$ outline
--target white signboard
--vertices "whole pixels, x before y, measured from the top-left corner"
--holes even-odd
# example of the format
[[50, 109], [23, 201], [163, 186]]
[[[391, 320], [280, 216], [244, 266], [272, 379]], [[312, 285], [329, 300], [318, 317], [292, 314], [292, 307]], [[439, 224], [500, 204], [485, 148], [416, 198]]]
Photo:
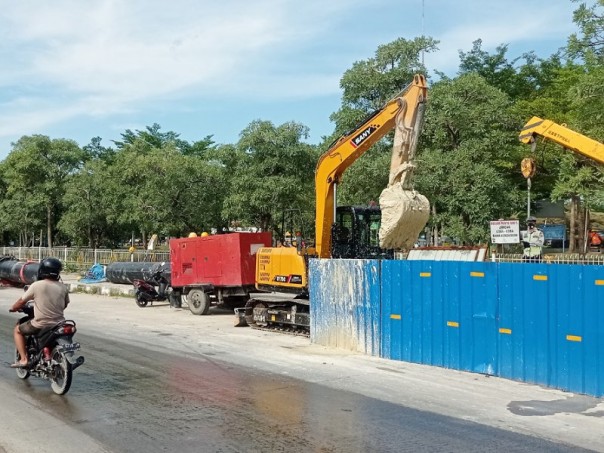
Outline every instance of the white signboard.
[[519, 235], [519, 220], [498, 220], [490, 222], [491, 242], [495, 244], [515, 244], [520, 242]]

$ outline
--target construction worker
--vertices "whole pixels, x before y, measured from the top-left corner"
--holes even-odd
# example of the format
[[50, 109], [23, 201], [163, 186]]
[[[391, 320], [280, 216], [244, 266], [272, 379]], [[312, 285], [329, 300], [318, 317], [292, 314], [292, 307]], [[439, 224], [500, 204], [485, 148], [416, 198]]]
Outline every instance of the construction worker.
[[542, 250], [544, 242], [544, 233], [536, 227], [536, 217], [527, 217], [527, 230], [522, 231], [522, 241], [525, 247], [523, 257], [523, 261], [528, 262], [541, 262], [542, 256]]
[[602, 242], [602, 238], [599, 233], [593, 230], [590, 230], [589, 235], [589, 248], [599, 252], [601, 251]]

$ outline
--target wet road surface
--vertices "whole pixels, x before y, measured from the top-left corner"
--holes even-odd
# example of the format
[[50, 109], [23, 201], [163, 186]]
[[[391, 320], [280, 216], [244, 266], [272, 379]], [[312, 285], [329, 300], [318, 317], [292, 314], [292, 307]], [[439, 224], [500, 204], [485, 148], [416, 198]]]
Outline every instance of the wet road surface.
[[[345, 391], [340, 391], [280, 375], [224, 363], [210, 353], [178, 356], [140, 348], [134, 336], [129, 344], [77, 334], [86, 363], [74, 373], [74, 382], [68, 394], [62, 397], [53, 394], [48, 382], [35, 378], [23, 381], [17, 379], [14, 372], [6, 366], [0, 367], [0, 379], [12, 383], [16, 392], [22, 392], [36, 401], [40, 409], [60, 419], [96, 440], [110, 452], [161, 452], [170, 451], [193, 452], [396, 452], [415, 451], [485, 452], [494, 451], [523, 452], [575, 452], [579, 449], [458, 419], [412, 409]], [[9, 329], [2, 329], [0, 337], [4, 362], [11, 360], [12, 340]], [[14, 321], [0, 314], [0, 325], [11, 325]]]

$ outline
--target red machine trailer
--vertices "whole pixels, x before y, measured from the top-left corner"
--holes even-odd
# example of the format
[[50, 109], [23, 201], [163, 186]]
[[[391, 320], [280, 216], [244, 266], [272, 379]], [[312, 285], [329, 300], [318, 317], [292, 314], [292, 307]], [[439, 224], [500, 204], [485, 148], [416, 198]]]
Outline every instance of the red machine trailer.
[[244, 306], [251, 292], [255, 291], [255, 270], [256, 252], [259, 248], [271, 246], [271, 233], [230, 233], [200, 237], [172, 239], [170, 243], [171, 275], [171, 285], [176, 297], [183, 296], [192, 313], [198, 315], [206, 315], [211, 305], [221, 306], [230, 309]]

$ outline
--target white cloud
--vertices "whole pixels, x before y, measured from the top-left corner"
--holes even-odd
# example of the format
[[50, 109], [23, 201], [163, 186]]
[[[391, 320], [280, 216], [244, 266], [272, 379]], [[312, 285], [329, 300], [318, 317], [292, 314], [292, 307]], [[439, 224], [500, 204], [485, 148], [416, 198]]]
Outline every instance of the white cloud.
[[[175, 13], [164, 12], [164, 3], [155, 2], [145, 9], [126, 6], [127, 2], [120, 2], [119, 9], [113, 1], [92, 2], [97, 8], [85, 8], [86, 2], [63, 2], [63, 8], [55, 2], [44, 9], [33, 12], [21, 7], [13, 22], [14, 42], [35, 47], [21, 75], [34, 84], [37, 79], [74, 92], [118, 95], [126, 99], [139, 99], [155, 93], [159, 95], [216, 78], [233, 69], [236, 63], [260, 50], [281, 36], [279, 10], [269, 16], [241, 8], [237, 14], [228, 10], [209, 13], [187, 1], [173, 2], [171, 6], [180, 11], [180, 22], [175, 21]], [[19, 25], [27, 24], [19, 34]], [[132, 6], [142, 2], [130, 2]]]
[[[337, 1], [318, 7], [317, 1], [301, 2], [242, 1], [200, 2], [189, 0], [174, 0], [169, 5], [160, 0], [123, 2], [114, 0], [94, 1], [56, 0], [46, 4], [17, 3], [6, 5], [0, 15], [0, 25], [4, 31], [0, 51], [5, 58], [0, 71], [0, 85], [21, 95], [0, 104], [2, 110], [11, 113], [0, 116], [4, 121], [0, 133], [32, 130], [74, 115], [98, 115], [122, 112], [125, 106], [155, 98], [184, 96], [189, 89], [199, 96], [205, 94], [259, 92], [266, 90], [274, 96], [279, 85], [256, 73], [265, 65], [271, 65], [270, 56], [289, 46], [293, 51], [320, 28], [325, 19], [317, 16], [317, 11], [324, 15], [333, 14], [347, 2]], [[320, 94], [326, 91], [324, 77], [332, 84], [334, 78], [310, 75], [315, 81], [313, 91]], [[52, 108], [47, 107], [48, 97], [56, 103]], [[292, 14], [291, 8], [298, 9], [297, 14]], [[308, 95], [309, 85], [303, 89]]]
[[[226, 98], [250, 102], [262, 100], [266, 103], [316, 97], [339, 96], [339, 78], [354, 60], [371, 57], [379, 45], [401, 36], [410, 39], [421, 34], [421, 0], [375, 0], [370, 4], [356, 0], [222, 0], [218, 1], [174, 0], [168, 3], [162, 0], [54, 0], [50, 2], [15, 2], [3, 4], [0, 18], [0, 137], [12, 137], [49, 130], [54, 123], [109, 117], [117, 113], [130, 124], [138, 110], [181, 102], [183, 111], [187, 101], [210, 102]], [[468, 0], [462, 3], [439, 0], [425, 0], [425, 33], [441, 41], [439, 53], [425, 56], [429, 66], [442, 70], [457, 69], [459, 49], [469, 50], [472, 41], [481, 37], [487, 50], [501, 43], [529, 42], [568, 35], [572, 7], [553, 5], [547, 0], [533, 0], [529, 15], [525, 1]]]
[[15, 131], [33, 131], [31, 133], [45, 126], [71, 118], [76, 115], [83, 113], [81, 108], [76, 105], [71, 105], [64, 108], [57, 108], [54, 106], [49, 106], [43, 107], [38, 104], [35, 108], [12, 111], [0, 115], [0, 136], [6, 136], [10, 137], [15, 135]]
[[226, 79], [242, 78], [242, 71], [260, 66], [260, 57], [270, 60], [270, 54], [289, 46], [293, 52], [315, 33], [328, 16], [346, 3], [341, 1], [319, 6], [319, 2], [311, 1], [301, 3], [266, 1], [246, 2], [242, 1], [202, 2], [209, 4], [201, 7], [199, 1], [175, 0], [168, 7], [162, 0], [121, 2], [106, 0], [85, 2], [75, 1], [54, 1], [46, 5], [29, 6], [21, 4], [8, 7], [2, 15], [10, 36], [2, 47], [30, 48], [28, 62], [14, 56], [12, 63], [20, 68], [11, 67], [10, 58], [4, 70], [3, 84], [26, 81], [35, 85], [41, 82], [69, 92], [116, 96], [132, 100], [170, 93], [192, 86], [214, 90]]

